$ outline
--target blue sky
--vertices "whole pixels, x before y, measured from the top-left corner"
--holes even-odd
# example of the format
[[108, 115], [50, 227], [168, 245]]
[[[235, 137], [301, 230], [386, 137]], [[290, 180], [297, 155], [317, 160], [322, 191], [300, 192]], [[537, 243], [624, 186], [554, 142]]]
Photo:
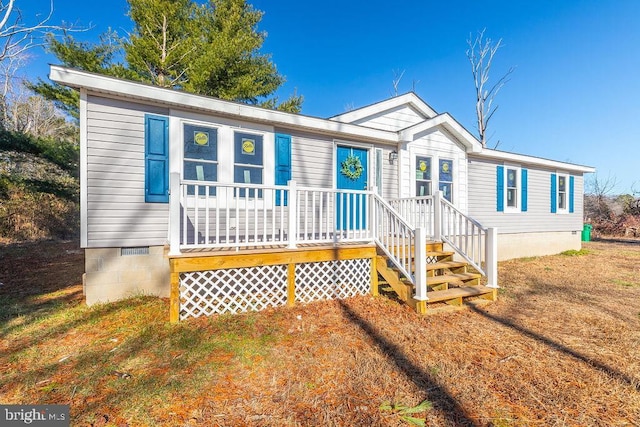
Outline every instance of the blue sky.
[[[499, 149], [597, 167], [599, 177], [616, 176], [618, 193], [630, 192], [633, 182], [640, 191], [640, 3], [636, 0], [532, 0], [440, 1], [398, 0], [394, 2], [325, 0], [321, 2], [253, 0], [252, 5], [266, 13], [259, 28], [269, 33], [262, 51], [269, 53], [287, 82], [278, 94], [284, 99], [295, 90], [305, 97], [303, 114], [327, 117], [392, 96], [394, 71], [405, 71], [399, 86], [400, 94], [412, 89], [439, 112], [449, 112], [475, 135], [474, 89], [469, 64], [465, 54], [467, 37], [484, 28], [489, 37], [503, 40], [505, 46], [498, 52], [492, 76], [497, 77], [511, 66], [517, 67], [511, 79], [498, 96], [499, 109], [490, 124], [490, 148], [499, 142]], [[111, 26], [122, 34], [131, 28], [125, 0], [112, 0], [99, 3], [55, 0], [54, 22], [65, 21], [94, 26], [91, 31], [77, 34], [77, 38], [91, 40]], [[56, 59], [35, 50], [28, 75], [44, 77], [47, 73], [45, 64]], [[48, 9], [49, 0], [17, 0], [26, 17]]]

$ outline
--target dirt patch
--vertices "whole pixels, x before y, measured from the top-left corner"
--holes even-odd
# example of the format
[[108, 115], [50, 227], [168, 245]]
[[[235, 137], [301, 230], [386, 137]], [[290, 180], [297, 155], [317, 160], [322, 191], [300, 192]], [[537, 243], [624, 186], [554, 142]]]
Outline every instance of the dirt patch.
[[225, 426], [408, 425], [399, 410], [386, 410], [380, 406], [412, 408], [427, 399], [432, 407], [410, 415], [432, 426], [586, 426], [637, 425], [640, 418], [640, 244], [634, 241], [585, 243], [586, 253], [522, 259], [500, 263], [500, 293], [498, 302], [462, 311], [421, 317], [391, 299], [364, 297], [235, 316], [219, 316], [168, 325], [168, 301], [151, 298], [135, 298], [123, 302], [86, 308], [81, 296], [82, 255], [72, 243], [51, 243], [0, 248], [0, 298], [4, 304], [0, 316], [0, 400], [4, 403], [70, 403], [74, 425], [216, 425]]

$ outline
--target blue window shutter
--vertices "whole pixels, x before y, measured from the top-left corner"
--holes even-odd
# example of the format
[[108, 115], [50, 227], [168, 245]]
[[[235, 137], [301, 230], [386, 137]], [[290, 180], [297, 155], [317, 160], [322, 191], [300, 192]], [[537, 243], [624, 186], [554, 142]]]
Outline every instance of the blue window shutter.
[[[284, 134], [275, 134], [275, 185], [286, 185], [291, 178], [291, 136]], [[282, 205], [287, 206], [288, 201], [288, 197], [287, 193], [284, 193], [284, 203], [282, 203], [280, 192], [276, 192], [276, 198], [275, 202], [277, 207]]]
[[551, 174], [551, 190], [550, 197], [551, 209], [551, 213], [556, 213], [557, 211], [557, 181], [556, 174]]
[[528, 208], [528, 170], [523, 168], [521, 171], [521, 211], [526, 212]]
[[168, 203], [169, 199], [169, 150], [168, 117], [149, 115], [145, 115], [145, 202], [158, 203]]
[[574, 176], [570, 176], [569, 179], [569, 211], [570, 213], [574, 213]]
[[496, 180], [497, 212], [504, 212], [504, 166], [496, 166]]

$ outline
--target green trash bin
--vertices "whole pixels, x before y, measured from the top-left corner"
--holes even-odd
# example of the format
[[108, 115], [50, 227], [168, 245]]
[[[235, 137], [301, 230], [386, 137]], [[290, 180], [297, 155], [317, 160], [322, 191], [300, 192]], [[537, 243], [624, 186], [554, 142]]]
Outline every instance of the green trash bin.
[[591, 235], [592, 225], [590, 224], [585, 224], [583, 225], [582, 236], [582, 241], [587, 242], [589, 242], [591, 239]]

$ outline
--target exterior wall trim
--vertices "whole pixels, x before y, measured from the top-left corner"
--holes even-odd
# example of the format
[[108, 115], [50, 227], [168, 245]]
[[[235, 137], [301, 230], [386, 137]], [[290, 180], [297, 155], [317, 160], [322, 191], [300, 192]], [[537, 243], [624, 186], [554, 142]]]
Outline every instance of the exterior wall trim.
[[88, 105], [87, 96], [87, 91], [84, 87], [80, 89], [79, 112], [80, 148], [80, 226], [80, 232], [81, 248], [88, 248], [88, 180], [86, 180], [88, 168], [88, 114], [87, 109]]

